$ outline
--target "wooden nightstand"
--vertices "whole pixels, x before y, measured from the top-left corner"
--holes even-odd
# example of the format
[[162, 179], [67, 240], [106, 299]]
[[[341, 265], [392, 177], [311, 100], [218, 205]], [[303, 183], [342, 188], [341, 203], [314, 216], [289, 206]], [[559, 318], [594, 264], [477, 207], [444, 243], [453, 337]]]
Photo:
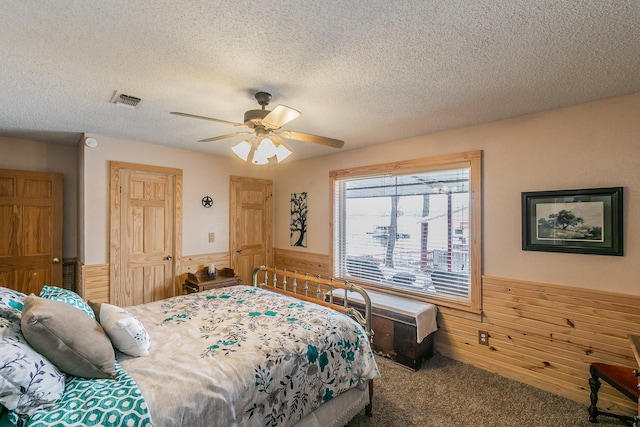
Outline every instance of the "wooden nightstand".
[[183, 290], [185, 294], [200, 292], [208, 290], [238, 285], [241, 284], [241, 279], [239, 276], [235, 276], [233, 269], [226, 268], [224, 269], [217, 269], [216, 279], [209, 278], [207, 274], [207, 268], [198, 271], [194, 274], [188, 272], [188, 276], [183, 285]]

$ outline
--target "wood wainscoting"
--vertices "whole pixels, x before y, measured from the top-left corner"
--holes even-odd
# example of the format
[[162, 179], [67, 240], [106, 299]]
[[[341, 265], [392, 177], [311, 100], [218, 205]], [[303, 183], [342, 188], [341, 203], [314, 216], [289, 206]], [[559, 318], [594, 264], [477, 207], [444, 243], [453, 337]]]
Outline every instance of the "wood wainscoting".
[[[110, 287], [110, 275], [109, 264], [83, 265], [78, 261], [76, 261], [76, 292], [86, 300], [109, 303]], [[198, 270], [207, 266], [212, 263], [216, 264], [217, 268], [222, 268], [230, 266], [230, 257], [228, 252], [227, 252], [183, 256], [180, 260], [181, 271], [178, 279], [180, 284], [179, 289], [182, 289], [182, 284], [185, 280], [189, 272], [193, 273]]]
[[[435, 348], [441, 354], [534, 386], [589, 406], [589, 367], [592, 361], [638, 368], [627, 335], [640, 333], [640, 296], [494, 277], [483, 276], [483, 311], [481, 319], [471, 319], [443, 309], [439, 314]], [[637, 414], [637, 406], [607, 384], [603, 384], [599, 394], [598, 407], [602, 410], [632, 416]], [[478, 330], [489, 331], [489, 346], [478, 345]]]
[[303, 274], [306, 273], [312, 276], [320, 275], [324, 278], [332, 277], [329, 270], [329, 255], [309, 253], [284, 249], [274, 249], [274, 266], [278, 268], [285, 268], [289, 271], [296, 271]]
[[109, 264], [98, 264], [94, 265], [81, 265], [79, 270], [80, 272], [79, 282], [80, 286], [77, 289], [77, 293], [86, 300], [108, 303], [109, 301], [109, 291], [110, 273]]
[[[597, 362], [638, 368], [628, 338], [628, 334], [640, 334], [640, 296], [613, 293], [594, 290], [487, 276], [483, 276], [482, 315], [461, 311], [439, 306], [437, 323], [439, 328], [435, 336], [435, 352], [570, 399], [585, 405], [585, 420], [588, 419], [590, 363]], [[330, 278], [329, 256], [285, 249], [273, 249], [276, 267]], [[600, 410], [632, 416], [637, 415], [637, 406], [604, 382], [599, 392], [598, 406]], [[478, 344], [478, 330], [488, 331], [489, 346]]]

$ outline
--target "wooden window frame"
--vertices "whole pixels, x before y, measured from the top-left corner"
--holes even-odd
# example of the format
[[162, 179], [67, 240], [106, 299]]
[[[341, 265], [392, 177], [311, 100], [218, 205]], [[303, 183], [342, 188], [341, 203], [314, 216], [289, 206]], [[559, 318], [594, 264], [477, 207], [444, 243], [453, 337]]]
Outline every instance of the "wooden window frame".
[[335, 261], [334, 256], [336, 249], [334, 222], [336, 215], [335, 190], [337, 181], [352, 178], [359, 178], [387, 174], [408, 174], [414, 172], [426, 172], [447, 169], [470, 167], [470, 221], [469, 248], [470, 260], [469, 267], [471, 276], [470, 280], [469, 299], [464, 301], [455, 300], [397, 289], [370, 283], [359, 283], [365, 287], [374, 289], [382, 292], [404, 296], [433, 303], [439, 305], [476, 313], [480, 313], [482, 309], [482, 243], [481, 239], [482, 215], [482, 150], [474, 150], [465, 152], [401, 161], [330, 171], [330, 247], [330, 269], [334, 273]]

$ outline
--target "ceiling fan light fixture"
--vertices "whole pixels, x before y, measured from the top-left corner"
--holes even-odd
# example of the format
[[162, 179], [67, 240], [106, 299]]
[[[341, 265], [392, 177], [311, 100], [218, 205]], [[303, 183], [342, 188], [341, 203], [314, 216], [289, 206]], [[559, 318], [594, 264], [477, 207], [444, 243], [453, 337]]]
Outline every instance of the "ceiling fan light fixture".
[[174, 111], [170, 113], [175, 115], [211, 121], [248, 129], [249, 130], [199, 140], [199, 142], [210, 142], [239, 136], [243, 136], [250, 139], [241, 142], [232, 147], [233, 153], [243, 160], [260, 165], [268, 164], [273, 157], [277, 157], [277, 162], [283, 161], [293, 153], [283, 143], [282, 138], [290, 139], [337, 148], [341, 148], [345, 144], [342, 140], [294, 131], [279, 131], [281, 127], [300, 116], [301, 112], [284, 105], [278, 105], [272, 110], [265, 109], [271, 99], [271, 94], [264, 92], [257, 92], [254, 97], [262, 109], [247, 110], [244, 115], [244, 123], [238, 123], [219, 119]]
[[257, 147], [256, 154], [267, 159], [271, 158], [276, 155], [276, 147], [271, 139], [265, 136], [261, 141]]
[[253, 164], [258, 165], [265, 165], [269, 163], [269, 159], [268, 158], [264, 156], [264, 154], [259, 152], [259, 150], [256, 150], [251, 161]]
[[281, 144], [277, 146], [275, 156], [276, 154], [277, 161], [280, 162], [284, 160], [290, 155], [293, 153], [286, 147], [282, 144]]
[[250, 142], [245, 140], [232, 147], [232, 151], [240, 158], [245, 161], [247, 161], [249, 153], [250, 153], [252, 147]]

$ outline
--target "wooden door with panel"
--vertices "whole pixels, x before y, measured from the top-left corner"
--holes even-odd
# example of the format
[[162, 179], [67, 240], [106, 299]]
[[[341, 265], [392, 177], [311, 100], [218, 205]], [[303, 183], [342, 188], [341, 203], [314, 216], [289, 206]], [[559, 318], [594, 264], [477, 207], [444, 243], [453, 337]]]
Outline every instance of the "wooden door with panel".
[[117, 188], [112, 190], [112, 198], [115, 190], [116, 202], [111, 202], [117, 211], [112, 213], [112, 228], [110, 298], [111, 303], [120, 306], [127, 306], [150, 302], [178, 295], [181, 291], [177, 282], [177, 264], [180, 252], [178, 242], [181, 228], [179, 202], [181, 172], [151, 166], [119, 164], [114, 162], [112, 173], [117, 173]]
[[57, 286], [62, 286], [62, 266], [63, 178], [62, 174], [0, 169], [0, 286], [11, 288], [26, 294], [33, 293], [37, 295], [45, 284]]
[[238, 177], [230, 177], [230, 236], [231, 264], [237, 275], [241, 277], [243, 284], [251, 284], [253, 268], [262, 265], [269, 265], [273, 263], [272, 238], [273, 233], [272, 196], [272, 182], [268, 180]]

